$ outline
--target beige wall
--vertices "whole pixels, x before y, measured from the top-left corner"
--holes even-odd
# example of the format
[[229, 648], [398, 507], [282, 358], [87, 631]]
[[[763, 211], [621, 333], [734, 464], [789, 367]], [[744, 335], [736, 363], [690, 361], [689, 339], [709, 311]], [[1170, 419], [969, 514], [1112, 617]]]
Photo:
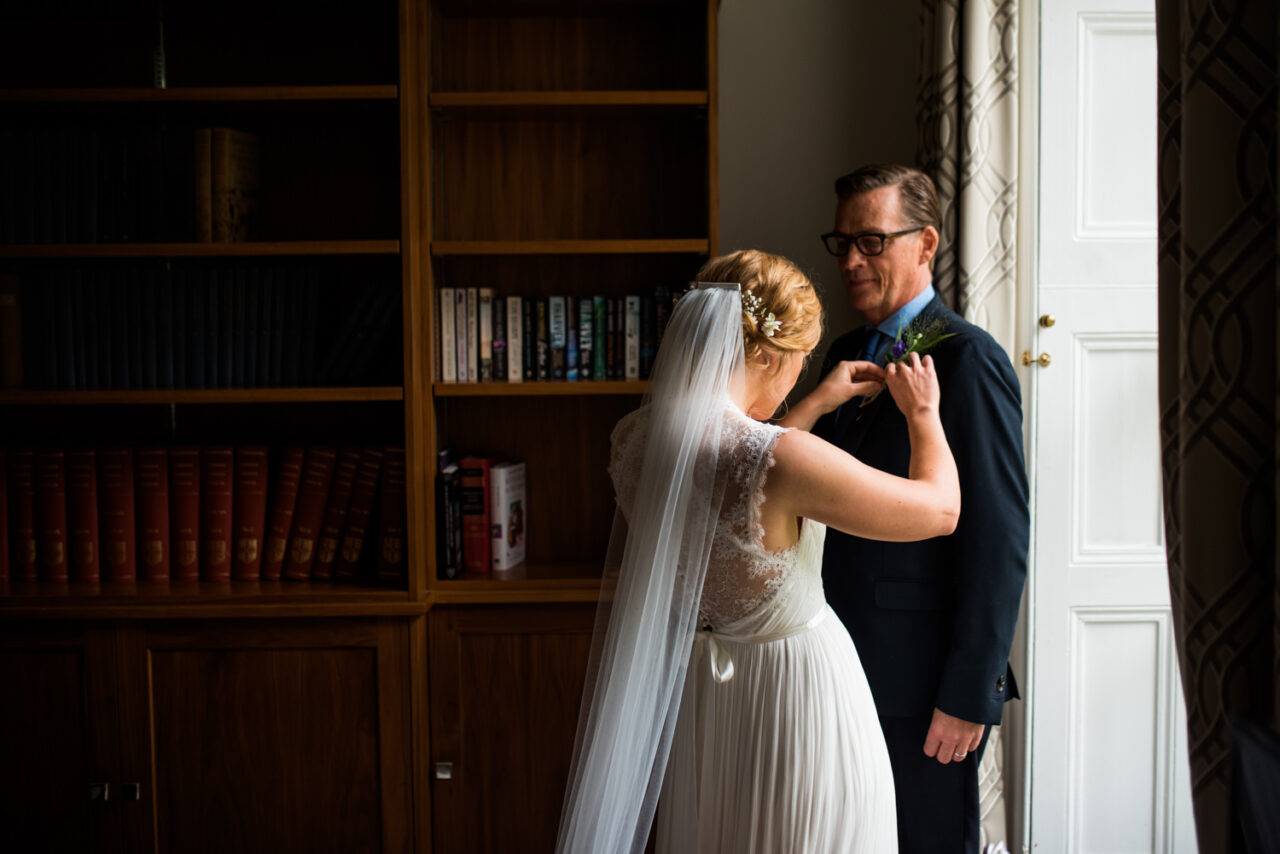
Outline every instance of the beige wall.
[[817, 237], [832, 227], [835, 178], [866, 162], [915, 160], [915, 93], [919, 48], [919, 5], [915, 0], [723, 0], [719, 14], [720, 235], [722, 251], [751, 247], [786, 255], [815, 279], [827, 311], [827, 335], [801, 388], [806, 390], [815, 381], [821, 354], [834, 334], [860, 322], [842, 294], [833, 258], [824, 251]]

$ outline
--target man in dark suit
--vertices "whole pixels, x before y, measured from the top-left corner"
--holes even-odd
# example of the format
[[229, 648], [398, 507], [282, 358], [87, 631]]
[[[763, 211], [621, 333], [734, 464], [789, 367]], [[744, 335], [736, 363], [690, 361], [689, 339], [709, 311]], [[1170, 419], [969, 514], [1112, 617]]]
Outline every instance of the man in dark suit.
[[[1024, 467], [1019, 383], [1005, 351], [985, 332], [949, 310], [932, 290], [932, 265], [939, 241], [939, 206], [932, 180], [917, 170], [895, 165], [866, 166], [838, 180], [834, 231], [824, 236], [853, 306], [867, 318], [868, 325], [839, 337], [824, 362], [824, 375], [841, 362], [863, 360], [885, 364], [900, 328], [940, 319], [952, 336], [931, 349], [941, 388], [940, 416], [959, 471], [963, 509], [954, 534], [917, 543], [879, 543], [830, 530], [826, 540], [823, 573], [827, 598], [852, 635], [872, 690], [894, 768], [901, 854], [978, 851], [978, 766], [991, 726], [1000, 722], [1004, 702], [1019, 695], [1008, 660], [1024, 582], [1029, 533], [1028, 490]], [[817, 421], [812, 431], [880, 470], [907, 477], [910, 457], [906, 421], [886, 393], [866, 403], [857, 397]]]

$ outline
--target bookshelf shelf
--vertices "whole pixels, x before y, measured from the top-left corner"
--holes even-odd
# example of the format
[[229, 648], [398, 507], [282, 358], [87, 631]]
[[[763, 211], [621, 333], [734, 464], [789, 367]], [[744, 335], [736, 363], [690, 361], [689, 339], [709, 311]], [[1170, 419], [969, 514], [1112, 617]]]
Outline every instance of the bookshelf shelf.
[[549, 561], [545, 562], [527, 562], [507, 571], [487, 576], [468, 573], [456, 579], [434, 582], [431, 593], [431, 604], [503, 604], [573, 602], [595, 602], [599, 594], [601, 562], [587, 561]]
[[44, 88], [0, 89], [0, 103], [206, 103], [215, 102], [228, 103], [356, 100], [397, 100], [399, 88], [395, 85], [329, 85], [325, 86], [251, 86], [148, 88]]
[[395, 255], [400, 253], [400, 240], [333, 240], [326, 241], [235, 242], [215, 243], [198, 242], [188, 243], [12, 244], [0, 245], [0, 259], [86, 258], [256, 257], [279, 256], [383, 255]]
[[503, 241], [432, 241], [431, 252], [434, 256], [550, 255], [635, 254], [708, 254], [709, 241], [704, 238], [688, 239], [586, 240], [525, 240]]
[[60, 405], [146, 405], [169, 404], [253, 404], [276, 403], [401, 401], [404, 397], [404, 389], [398, 386], [372, 387], [260, 388], [225, 389], [182, 389], [99, 391], [0, 391], [0, 405], [37, 406]]
[[600, 381], [578, 382], [556, 381], [539, 381], [515, 383], [492, 382], [478, 383], [453, 383], [437, 382], [433, 384], [433, 392], [436, 397], [489, 397], [622, 395], [643, 394], [647, 388], [647, 381]]
[[237, 581], [221, 583], [203, 581], [169, 582], [108, 583], [7, 582], [0, 585], [0, 620], [11, 618], [108, 619], [270, 616], [404, 616], [424, 613], [423, 603], [411, 602], [404, 591], [370, 587], [348, 582]]
[[708, 96], [705, 90], [581, 90], [577, 91], [484, 91], [434, 92], [428, 97], [431, 108], [439, 110], [490, 108], [500, 109], [533, 107], [542, 108], [566, 107], [571, 108], [620, 107], [708, 107]]

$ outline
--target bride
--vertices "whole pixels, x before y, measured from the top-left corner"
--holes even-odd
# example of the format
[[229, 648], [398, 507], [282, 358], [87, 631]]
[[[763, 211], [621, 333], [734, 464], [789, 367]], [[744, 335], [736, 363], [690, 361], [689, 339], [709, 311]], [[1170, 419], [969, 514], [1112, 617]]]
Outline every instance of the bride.
[[[659, 852], [897, 852], [893, 775], [871, 694], [851, 638], [824, 600], [820, 571], [825, 525], [868, 539], [913, 540], [951, 533], [961, 502], [956, 471], [938, 416], [939, 388], [929, 356], [883, 369], [866, 362], [841, 363], [797, 408], [795, 430], [764, 423], [784, 401], [821, 336], [821, 307], [810, 281], [787, 259], [749, 250], [710, 260], [671, 315], [643, 405], [615, 427], [610, 469], [619, 510], [612, 535], [558, 844], [559, 852], [642, 852], [652, 829]], [[815, 419], [854, 396], [871, 394], [885, 385], [908, 420], [912, 450], [909, 480], [878, 472], [807, 432]]]

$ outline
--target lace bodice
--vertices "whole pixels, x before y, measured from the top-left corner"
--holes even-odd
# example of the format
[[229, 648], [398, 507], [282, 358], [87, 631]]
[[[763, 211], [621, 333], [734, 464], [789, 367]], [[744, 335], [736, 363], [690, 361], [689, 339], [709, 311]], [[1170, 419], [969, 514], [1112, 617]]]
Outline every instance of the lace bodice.
[[[718, 462], [726, 486], [712, 546], [700, 605], [699, 624], [719, 630], [752, 614], [775, 597], [797, 562], [799, 549], [815, 524], [807, 521], [801, 539], [789, 549], [772, 553], [764, 547], [760, 511], [769, 469], [774, 465], [772, 450], [779, 437], [788, 429], [756, 421], [729, 403], [723, 422]], [[613, 431], [610, 469], [619, 507], [629, 516], [639, 472], [645, 414], [643, 408], [624, 417]]]

